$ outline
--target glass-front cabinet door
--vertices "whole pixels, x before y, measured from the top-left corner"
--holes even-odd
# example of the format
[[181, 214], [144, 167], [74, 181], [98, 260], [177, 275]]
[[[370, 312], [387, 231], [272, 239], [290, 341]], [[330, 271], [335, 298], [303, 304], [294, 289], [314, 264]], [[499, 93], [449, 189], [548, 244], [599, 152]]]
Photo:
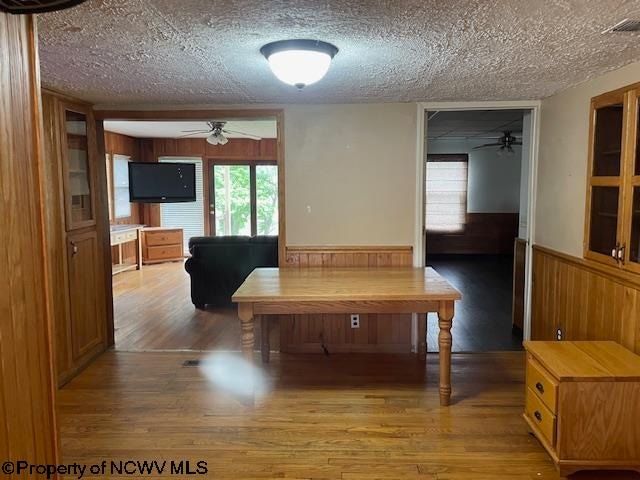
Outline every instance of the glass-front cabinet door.
[[94, 135], [89, 123], [89, 112], [83, 107], [71, 107], [63, 104], [62, 110], [63, 134], [61, 139], [63, 158], [66, 227], [67, 231], [85, 227], [95, 225], [95, 197], [94, 190], [92, 153], [89, 147], [93, 142], [89, 135]]
[[627, 269], [640, 273], [640, 100], [640, 90], [631, 91], [629, 100], [633, 114], [629, 118], [629, 130], [633, 138], [630, 139], [630, 144], [634, 146], [634, 150], [630, 156], [631, 161], [628, 170], [626, 185], [625, 203], [626, 209], [625, 208], [626, 225], [624, 238], [625, 260]]
[[623, 206], [622, 196], [624, 184], [625, 132], [625, 116], [628, 108], [625, 104], [625, 95], [622, 93], [593, 100], [591, 105], [589, 178], [585, 250], [585, 256], [614, 266], [620, 264], [622, 225]]

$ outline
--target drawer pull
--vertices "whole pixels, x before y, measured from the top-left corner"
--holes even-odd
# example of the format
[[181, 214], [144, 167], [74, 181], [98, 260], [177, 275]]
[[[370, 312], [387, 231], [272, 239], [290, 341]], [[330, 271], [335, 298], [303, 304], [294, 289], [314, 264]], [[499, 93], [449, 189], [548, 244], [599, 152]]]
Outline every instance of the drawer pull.
[[536, 389], [542, 394], [544, 394], [544, 387], [542, 383], [538, 382], [536, 384]]
[[542, 415], [537, 409], [534, 413], [534, 417], [540, 422], [542, 421]]

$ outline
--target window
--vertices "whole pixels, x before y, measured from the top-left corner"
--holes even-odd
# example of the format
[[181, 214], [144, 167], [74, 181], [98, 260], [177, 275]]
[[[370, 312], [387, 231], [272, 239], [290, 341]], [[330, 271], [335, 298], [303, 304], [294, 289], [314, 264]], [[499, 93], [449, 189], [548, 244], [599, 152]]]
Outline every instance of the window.
[[160, 157], [158, 162], [191, 163], [195, 164], [196, 184], [196, 202], [160, 203], [161, 223], [162, 227], [173, 228], [183, 228], [185, 254], [188, 254], [188, 244], [190, 237], [204, 236], [204, 223], [203, 166], [201, 158], [173, 157]]
[[278, 235], [278, 171], [276, 165], [258, 165], [240, 164], [228, 165], [214, 164], [213, 169], [213, 191], [215, 236], [238, 235]]
[[130, 157], [115, 154], [112, 158], [113, 172], [113, 214], [115, 219], [131, 217], [131, 206], [129, 194], [129, 178], [128, 165]]
[[468, 168], [468, 155], [464, 154], [456, 155], [427, 155], [426, 169], [425, 224], [426, 231], [455, 233], [463, 231], [466, 223], [467, 186]]

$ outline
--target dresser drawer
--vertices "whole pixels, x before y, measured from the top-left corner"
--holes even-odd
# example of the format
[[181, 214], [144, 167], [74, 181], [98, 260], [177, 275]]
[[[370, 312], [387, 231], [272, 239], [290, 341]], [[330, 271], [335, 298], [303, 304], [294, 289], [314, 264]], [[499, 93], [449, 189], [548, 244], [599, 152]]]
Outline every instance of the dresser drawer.
[[549, 409], [553, 414], [557, 414], [557, 397], [558, 383], [550, 373], [532, 357], [529, 357], [527, 363], [526, 379], [527, 387], [535, 393]]
[[531, 422], [536, 425], [541, 434], [545, 437], [549, 445], [554, 446], [556, 438], [556, 417], [545, 405], [539, 397], [534, 391], [527, 387], [526, 392], [525, 413]]
[[168, 246], [153, 246], [145, 248], [144, 260], [154, 261], [155, 260], [160, 260], [175, 259], [182, 258], [184, 255], [181, 245], [170, 245]]
[[124, 236], [124, 240], [127, 241], [131, 241], [136, 239], [137, 237], [137, 231], [135, 230], [131, 230], [133, 231], [129, 231], [123, 234]]
[[150, 246], [171, 245], [182, 244], [183, 234], [181, 230], [166, 230], [162, 231], [146, 231], [144, 235], [145, 235], [145, 245]]

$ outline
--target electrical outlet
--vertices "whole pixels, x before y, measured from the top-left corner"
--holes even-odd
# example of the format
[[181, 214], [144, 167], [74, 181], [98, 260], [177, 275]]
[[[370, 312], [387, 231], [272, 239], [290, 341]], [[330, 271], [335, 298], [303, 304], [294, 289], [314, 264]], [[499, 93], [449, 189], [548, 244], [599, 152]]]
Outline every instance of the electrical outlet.
[[557, 340], [560, 341], [562, 340], [563, 336], [563, 332], [561, 328], [558, 328], [557, 331]]
[[360, 325], [359, 320], [359, 315], [357, 314], [351, 314], [350, 318], [351, 320], [351, 328], [359, 328]]

